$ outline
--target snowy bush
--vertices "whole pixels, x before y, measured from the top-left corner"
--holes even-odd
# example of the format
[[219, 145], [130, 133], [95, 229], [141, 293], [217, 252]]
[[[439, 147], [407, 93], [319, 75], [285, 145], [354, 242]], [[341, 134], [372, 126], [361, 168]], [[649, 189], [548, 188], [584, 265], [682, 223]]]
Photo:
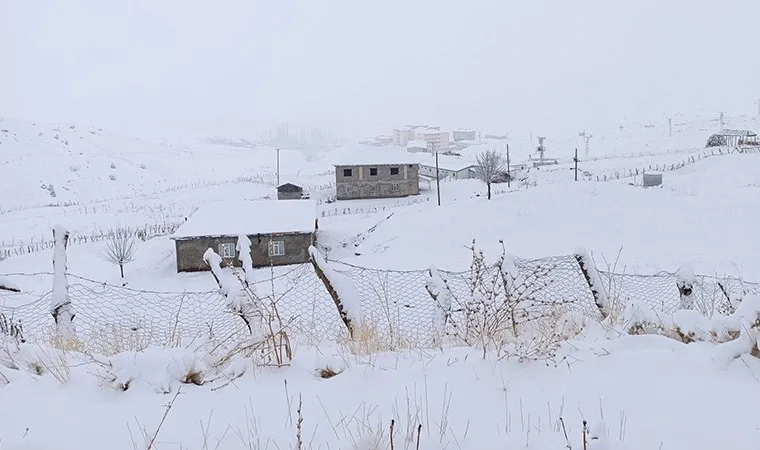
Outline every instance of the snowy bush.
[[623, 331], [633, 335], [654, 334], [668, 337], [684, 343], [705, 342], [717, 344], [716, 358], [726, 364], [745, 354], [760, 357], [760, 350], [758, 350], [758, 340], [760, 336], [760, 296], [752, 296], [744, 298], [734, 313], [726, 316], [717, 314], [710, 318], [692, 310], [680, 310], [672, 315], [666, 315], [636, 304], [631, 304], [624, 313]]
[[137, 241], [135, 236], [123, 230], [118, 230], [113, 232], [107, 237], [105, 249], [102, 255], [103, 259], [112, 264], [119, 266], [121, 278], [124, 279], [124, 266], [134, 260], [135, 254], [137, 249], [136, 245]]
[[482, 251], [472, 241], [472, 260], [467, 280], [468, 292], [463, 296], [456, 296], [437, 270], [431, 269], [428, 273], [426, 289], [440, 310], [445, 333], [467, 344], [482, 349], [484, 358], [489, 351], [495, 351], [499, 357], [513, 357], [520, 360], [549, 359], [555, 355], [566, 332], [562, 318], [565, 313], [566, 302], [557, 302], [540, 298], [540, 294], [546, 285], [547, 276], [554, 268], [550, 266], [535, 267], [529, 274], [522, 275], [517, 267], [513, 256], [507, 254], [502, 241], [502, 253], [494, 264], [488, 264]]
[[696, 277], [692, 268], [689, 264], [685, 263], [679, 267], [676, 275], [677, 277], [677, 287], [679, 291], [680, 301], [680, 309], [694, 309], [694, 300], [692, 296]]

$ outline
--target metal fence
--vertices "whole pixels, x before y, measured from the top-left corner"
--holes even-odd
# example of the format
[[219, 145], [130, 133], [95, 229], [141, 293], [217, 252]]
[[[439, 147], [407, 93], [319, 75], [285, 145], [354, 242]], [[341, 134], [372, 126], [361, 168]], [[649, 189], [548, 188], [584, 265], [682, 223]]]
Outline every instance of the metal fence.
[[[76, 313], [74, 320], [79, 337], [98, 351], [106, 353], [125, 347], [130, 348], [151, 345], [170, 345], [199, 339], [229, 336], [244, 329], [240, 319], [225, 309], [226, 301], [219, 292], [162, 292], [134, 290], [69, 275], [71, 299]], [[380, 334], [387, 338], [423, 345], [430, 343], [433, 336], [440, 336], [440, 308], [427, 291], [428, 270], [398, 271], [366, 268], [330, 260], [332, 267], [352, 280], [361, 298], [362, 316]], [[294, 266], [287, 272], [262, 278], [255, 286], [257, 295], [275, 300], [281, 317], [290, 323], [291, 335], [313, 341], [339, 339], [346, 331], [330, 295], [310, 264]], [[517, 259], [516, 264], [521, 274], [542, 273], [531, 283], [541, 283], [535, 294], [541, 301], [561, 303], [570, 309], [588, 316], [599, 316], [591, 290], [575, 257], [564, 256], [532, 260]], [[676, 312], [681, 304], [677, 274], [635, 275], [599, 271], [600, 277], [610, 299], [624, 305], [635, 302], [666, 313]], [[40, 295], [0, 291], [0, 305], [21, 305], [16, 307], [0, 306], [0, 332], [4, 316], [6, 330], [12, 324], [22, 327], [25, 341], [35, 343], [50, 342], [55, 325], [49, 310], [51, 293]], [[729, 298], [736, 295], [760, 294], [760, 285], [729, 277], [723, 278], [697, 275], [694, 280], [692, 297], [696, 309], [708, 315], [728, 311]], [[471, 272], [440, 272], [454, 296], [461, 300], [470, 296], [472, 282]], [[52, 274], [3, 274], [10, 279], [32, 276], [42, 277], [41, 282], [52, 287]]]

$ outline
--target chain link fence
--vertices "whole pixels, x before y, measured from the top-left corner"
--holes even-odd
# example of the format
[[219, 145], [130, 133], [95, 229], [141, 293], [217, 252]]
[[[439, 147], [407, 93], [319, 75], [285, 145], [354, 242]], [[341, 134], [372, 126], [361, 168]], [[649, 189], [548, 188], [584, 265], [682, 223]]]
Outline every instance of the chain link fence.
[[[164, 292], [137, 290], [105, 284], [69, 274], [70, 295], [76, 314], [74, 320], [79, 338], [95, 351], [112, 353], [124, 348], [142, 348], [152, 345], [179, 345], [200, 339], [224, 338], [244, 332], [245, 326], [239, 317], [227, 311], [225, 298], [217, 291], [197, 292]], [[330, 260], [332, 267], [352, 280], [361, 298], [363, 320], [372, 325], [374, 331], [391, 342], [425, 346], [441, 334], [441, 308], [426, 289], [429, 270], [397, 271], [367, 268]], [[283, 321], [288, 322], [291, 336], [313, 342], [345, 338], [347, 333], [332, 298], [310, 264], [294, 265], [285, 273], [266, 275], [261, 270], [254, 290], [258, 297], [276, 304]], [[570, 310], [591, 317], [599, 317], [595, 299], [575, 256], [563, 256], [534, 260], [516, 259], [516, 265], [521, 275], [538, 286], [532, 290], [536, 299], [545, 304], [563, 304]], [[639, 303], [665, 313], [673, 313], [682, 306], [677, 274], [635, 275], [599, 271], [599, 275], [609, 298], [621, 305]], [[44, 344], [52, 341], [55, 325], [49, 310], [51, 294], [16, 293], [0, 291], [0, 305], [21, 305], [16, 307], [0, 306], [0, 333], [12, 326], [20, 327], [26, 342]], [[760, 284], [729, 277], [723, 278], [697, 275], [694, 279], [692, 297], [696, 309], [708, 315], [730, 311], [731, 298], [747, 295], [760, 295]], [[462, 301], [471, 296], [473, 275], [469, 272], [438, 272], [445, 279], [454, 297]], [[34, 274], [46, 277], [45, 282], [52, 286], [52, 274]], [[32, 276], [21, 274], [2, 275], [10, 279]]]

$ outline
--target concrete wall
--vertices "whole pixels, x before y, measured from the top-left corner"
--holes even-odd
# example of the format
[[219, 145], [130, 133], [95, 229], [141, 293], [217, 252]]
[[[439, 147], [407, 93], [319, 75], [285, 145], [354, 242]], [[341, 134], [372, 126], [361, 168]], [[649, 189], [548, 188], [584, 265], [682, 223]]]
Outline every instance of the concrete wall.
[[[419, 194], [419, 166], [415, 164], [400, 164], [396, 165], [335, 166], [336, 182], [336, 200], [403, 197]], [[391, 175], [391, 168], [398, 168], [398, 175]], [[344, 169], [351, 169], [351, 176], [344, 176]], [[377, 169], [377, 175], [371, 175], [372, 169]]]
[[[248, 236], [251, 241], [251, 254], [254, 267], [262, 267], [304, 263], [309, 261], [308, 248], [315, 242], [314, 233], [310, 234], [253, 235]], [[220, 244], [227, 243], [236, 245], [238, 237], [200, 237], [198, 238], [175, 240], [176, 267], [178, 272], [204, 271], [209, 270], [203, 260], [203, 255], [209, 247], [221, 256]], [[285, 255], [269, 257], [269, 241], [283, 241], [285, 246]], [[241, 266], [236, 252], [233, 258], [224, 258], [223, 265]]]

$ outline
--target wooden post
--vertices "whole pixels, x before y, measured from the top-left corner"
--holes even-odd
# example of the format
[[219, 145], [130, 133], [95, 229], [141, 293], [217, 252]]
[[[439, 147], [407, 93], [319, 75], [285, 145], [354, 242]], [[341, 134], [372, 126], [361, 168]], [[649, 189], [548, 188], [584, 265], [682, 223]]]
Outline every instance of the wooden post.
[[436, 174], [437, 197], [437, 202], [438, 206], [441, 206], [440, 185], [439, 172], [438, 153], [438, 149], [434, 148], [435, 152]]
[[506, 147], [506, 152], [507, 172], [507, 180], [508, 188], [511, 188], [511, 179], [510, 160], [509, 145], [507, 142]]
[[575, 151], [574, 160], [574, 170], [575, 174], [574, 181], [578, 182], [578, 151], [576, 147]]

